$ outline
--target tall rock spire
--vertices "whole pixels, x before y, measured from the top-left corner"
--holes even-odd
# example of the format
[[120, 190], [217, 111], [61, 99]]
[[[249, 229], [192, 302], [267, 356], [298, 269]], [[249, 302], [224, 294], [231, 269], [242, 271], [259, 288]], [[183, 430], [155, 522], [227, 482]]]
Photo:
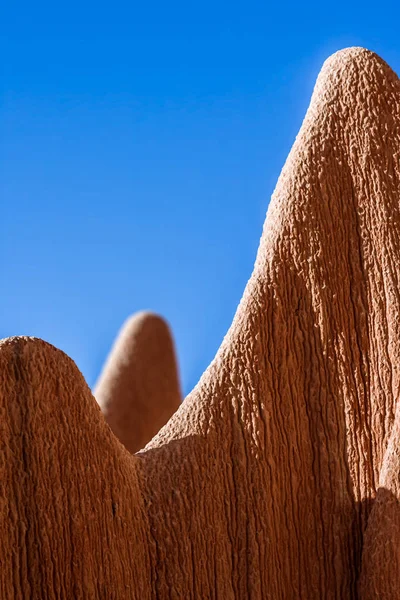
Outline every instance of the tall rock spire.
[[126, 321], [113, 347], [96, 386], [94, 394], [100, 405], [107, 421], [115, 434], [130, 452], [134, 453], [143, 448], [161, 428], [178, 408], [181, 402], [181, 395], [173, 340], [167, 323], [159, 316], [150, 312], [142, 312], [134, 315]]
[[[215, 360], [184, 404], [143, 455], [149, 495], [161, 494], [149, 509], [150, 526], [156, 538], [165, 541], [159, 548], [158, 582], [160, 598], [175, 587], [178, 597], [276, 598], [355, 598], [363, 535], [369, 510], [377, 488], [384, 451], [392, 429], [395, 400], [399, 394], [400, 340], [400, 205], [400, 82], [382, 59], [362, 48], [351, 48], [334, 54], [324, 65], [316, 85], [307, 115], [280, 177], [269, 208], [256, 264], [231, 328]], [[179, 525], [180, 558], [175, 560], [173, 549], [178, 540], [177, 513]], [[196, 564], [196, 578], [191, 577], [191, 564]]]

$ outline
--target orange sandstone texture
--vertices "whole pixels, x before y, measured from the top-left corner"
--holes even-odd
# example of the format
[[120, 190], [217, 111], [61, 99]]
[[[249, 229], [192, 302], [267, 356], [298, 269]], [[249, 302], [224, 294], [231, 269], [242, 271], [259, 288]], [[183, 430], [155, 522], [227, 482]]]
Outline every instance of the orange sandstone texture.
[[400, 343], [400, 205], [400, 81], [376, 54], [354, 47], [333, 55], [323, 66], [305, 120], [282, 172], [269, 208], [255, 267], [231, 327], [215, 359], [184, 403], [143, 451], [132, 456], [114, 439], [78, 371], [64, 355], [39, 341], [17, 340], [2, 345], [1, 405], [3, 450], [0, 504], [1, 512], [0, 597], [24, 599], [27, 589], [33, 598], [77, 598], [242, 599], [356, 599], [364, 531], [377, 489], [386, 448], [394, 429], [395, 401], [399, 395]]
[[167, 323], [159, 316], [149, 312], [142, 312], [131, 317], [124, 325], [116, 341], [93, 393], [101, 407], [107, 421], [114, 433], [130, 452], [134, 453], [143, 448], [161, 428], [178, 408], [181, 402], [181, 395], [173, 340]]
[[5, 600], [77, 599], [81, 600], [133, 598], [138, 600], [153, 598], [149, 581], [151, 537], [138, 474], [138, 459], [130, 455], [113, 435], [87, 385], [71, 359], [47, 343], [34, 338], [11, 338], [0, 343], [0, 599]]
[[177, 598], [355, 598], [363, 537], [369, 510], [377, 489], [383, 456], [393, 426], [395, 401], [399, 396], [400, 344], [400, 298], [399, 279], [400, 249], [400, 80], [380, 58], [364, 49], [352, 48], [333, 55], [322, 67], [306, 117], [281, 174], [269, 208], [255, 267], [231, 327], [213, 363], [178, 412], [151, 443], [142, 458], [146, 480], [145, 495], [153, 498], [147, 514], [157, 545], [157, 594], [164, 599], [174, 588]]

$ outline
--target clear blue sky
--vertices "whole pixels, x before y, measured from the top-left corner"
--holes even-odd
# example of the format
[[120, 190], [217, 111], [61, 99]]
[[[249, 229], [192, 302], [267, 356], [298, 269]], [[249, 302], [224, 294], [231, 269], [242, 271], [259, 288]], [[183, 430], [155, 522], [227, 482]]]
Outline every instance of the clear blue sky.
[[333, 3], [207, 2], [177, 2], [32, 2], [8, 3], [0, 15], [1, 38], [0, 117], [1, 268], [0, 337], [23, 334], [38, 336], [64, 350], [73, 358], [92, 387], [118, 329], [127, 316], [140, 309], [153, 309], [167, 318], [174, 330], [185, 393], [190, 390], [215, 354], [227, 330], [252, 269], [269, 199], [308, 105], [315, 79], [324, 59], [339, 48], [358, 44], [377, 51], [398, 73], [400, 69], [400, 11], [397, 4], [341, 1]]

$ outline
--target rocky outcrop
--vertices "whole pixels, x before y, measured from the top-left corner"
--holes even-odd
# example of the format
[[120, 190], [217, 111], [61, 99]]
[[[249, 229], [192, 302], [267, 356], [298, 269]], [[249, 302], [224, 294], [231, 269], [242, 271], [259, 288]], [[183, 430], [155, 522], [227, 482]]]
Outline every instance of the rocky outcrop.
[[108, 423], [115, 434], [130, 452], [134, 453], [143, 448], [161, 428], [178, 408], [181, 402], [181, 395], [174, 346], [169, 327], [163, 319], [154, 313], [142, 312], [131, 317], [124, 325], [114, 345], [95, 388], [94, 395], [99, 403]]
[[151, 539], [137, 467], [138, 459], [130, 455], [113, 435], [80, 372], [66, 355], [43, 341], [31, 338], [12, 338], [0, 344], [0, 576], [0, 598], [5, 600], [82, 599], [148, 599], [152, 597], [149, 581]]
[[[160, 597], [166, 597], [168, 589], [177, 588], [177, 597], [290, 598], [355, 597], [363, 535], [370, 507], [376, 492], [384, 452], [391, 432], [399, 383], [400, 324], [399, 265], [400, 86], [398, 78], [382, 60], [364, 49], [356, 48], [337, 53], [326, 62], [319, 76], [308, 113], [278, 182], [268, 212], [255, 268], [230, 330], [218, 354], [192, 394], [143, 455], [147, 484], [146, 494], [158, 499], [150, 505], [149, 518], [156, 539], [164, 540], [159, 551], [158, 586]], [[200, 565], [205, 555], [213, 576], [191, 578], [191, 564]], [[178, 538], [172, 524], [179, 513], [179, 541], [183, 558], [175, 561], [173, 550]], [[179, 498], [170, 493], [172, 485]]]
[[[400, 213], [400, 81], [382, 59], [364, 49], [353, 48], [334, 54], [325, 64], [318, 79], [307, 115], [280, 177], [270, 205], [254, 269], [232, 325], [216, 357], [191, 394], [144, 450], [132, 456], [113, 438], [77, 369], [63, 354], [37, 340], [16, 339], [1, 345], [2, 374], [1, 405], [4, 449], [1, 536], [4, 541], [0, 587], [4, 598], [25, 597], [21, 591], [30, 590], [32, 597], [64, 598], [287, 599], [356, 598], [364, 533], [376, 492], [398, 473], [392, 452], [394, 430], [395, 406], [399, 394], [400, 344]], [[365, 578], [374, 559], [367, 549], [374, 546], [373, 515], [379, 529], [378, 501], [369, 523], [363, 561]], [[23, 565], [21, 578], [15, 581], [16, 565]]]

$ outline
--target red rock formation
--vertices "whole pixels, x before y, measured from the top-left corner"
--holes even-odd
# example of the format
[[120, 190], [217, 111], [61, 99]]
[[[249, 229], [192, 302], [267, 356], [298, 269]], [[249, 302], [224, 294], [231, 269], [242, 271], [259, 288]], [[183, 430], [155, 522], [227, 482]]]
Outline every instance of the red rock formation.
[[376, 492], [385, 450], [393, 428], [400, 369], [399, 213], [400, 81], [380, 58], [364, 49], [354, 48], [337, 53], [326, 62], [317, 81], [311, 104], [273, 195], [253, 273], [231, 327], [217, 355], [190, 396], [143, 452], [133, 456], [123, 450], [102, 420], [82, 378], [65, 356], [39, 341], [16, 340], [0, 348], [3, 365], [1, 411], [6, 424], [1, 501], [3, 507], [0, 534], [5, 543], [0, 559], [7, 567], [0, 571], [0, 586], [5, 598], [24, 597], [16, 592], [15, 565], [24, 565], [24, 590], [34, 589], [37, 597], [66, 598], [283, 599], [356, 598], [364, 529]]
[[127, 452], [113, 435], [80, 372], [65, 354], [41, 340], [29, 338], [11, 338], [0, 343], [0, 596], [1, 600], [118, 599], [122, 598], [147, 599], [152, 597], [149, 581], [151, 539], [136, 465], [138, 460]]
[[181, 395], [173, 340], [168, 326], [162, 318], [150, 312], [142, 312], [131, 317], [124, 325], [112, 350], [97, 384], [94, 393], [111, 428], [115, 434], [130, 452], [134, 453], [143, 448], [161, 428], [178, 408], [181, 402]]
[[[400, 341], [400, 302], [398, 268], [400, 256], [399, 215], [400, 82], [380, 57], [357, 47], [336, 54], [325, 63], [317, 82], [309, 110], [282, 173], [269, 208], [255, 268], [231, 328], [217, 356], [190, 397], [153, 442], [143, 458], [148, 480], [146, 494], [154, 496], [154, 488], [163, 492], [149, 508], [150, 525], [157, 540], [165, 540], [159, 549], [158, 592], [164, 598], [173, 587], [178, 597], [295, 598], [354, 598], [362, 540], [370, 503], [375, 495], [383, 455], [393, 423], [395, 398], [399, 396]], [[192, 578], [192, 565], [201, 565], [205, 555], [208, 559], [209, 576]], [[177, 512], [179, 516], [180, 559], [175, 561], [173, 549], [178, 538], [172, 523]], [[172, 485], [179, 495], [170, 494]]]

